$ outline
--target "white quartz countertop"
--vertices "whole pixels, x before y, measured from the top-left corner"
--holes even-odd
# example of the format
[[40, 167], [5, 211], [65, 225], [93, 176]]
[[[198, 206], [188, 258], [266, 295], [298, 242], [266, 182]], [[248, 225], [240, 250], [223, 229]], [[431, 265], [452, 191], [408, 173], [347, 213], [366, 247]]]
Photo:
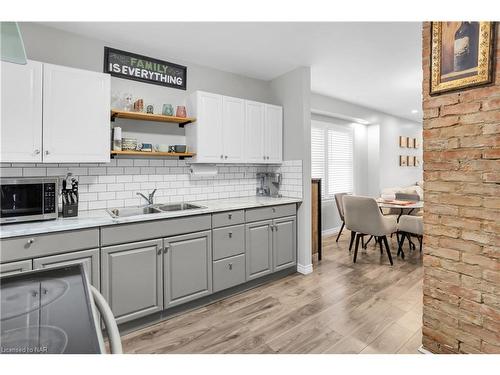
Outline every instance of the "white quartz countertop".
[[300, 203], [302, 199], [284, 197], [280, 198], [262, 197], [251, 197], [231, 198], [214, 200], [198, 201], [191, 202], [198, 205], [204, 206], [205, 208], [180, 211], [151, 214], [120, 218], [112, 218], [106, 210], [80, 211], [78, 217], [70, 218], [60, 218], [53, 220], [15, 224], [5, 224], [0, 226], [0, 238], [5, 238], [38, 234], [79, 229], [145, 221], [188, 216], [225, 211], [294, 203]]

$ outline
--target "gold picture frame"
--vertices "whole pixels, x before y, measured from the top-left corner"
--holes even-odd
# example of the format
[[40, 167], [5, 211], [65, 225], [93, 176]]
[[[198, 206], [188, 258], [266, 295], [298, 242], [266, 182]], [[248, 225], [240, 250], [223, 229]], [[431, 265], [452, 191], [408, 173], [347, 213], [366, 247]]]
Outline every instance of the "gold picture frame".
[[494, 32], [495, 22], [431, 22], [431, 82], [430, 95], [455, 90], [487, 84], [493, 81], [493, 58]]
[[412, 167], [415, 166], [415, 156], [408, 156], [408, 160], [407, 162], [408, 166]]
[[399, 136], [399, 144], [400, 148], [407, 148], [408, 144], [407, 143], [407, 137], [403, 136]]
[[413, 148], [414, 146], [413, 138], [409, 137], [407, 137], [407, 147], [409, 148]]

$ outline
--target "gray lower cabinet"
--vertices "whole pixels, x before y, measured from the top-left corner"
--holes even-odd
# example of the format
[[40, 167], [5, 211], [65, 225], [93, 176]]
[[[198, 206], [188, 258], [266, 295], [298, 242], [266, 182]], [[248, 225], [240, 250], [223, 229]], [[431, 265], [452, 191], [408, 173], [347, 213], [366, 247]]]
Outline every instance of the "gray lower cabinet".
[[272, 231], [271, 233], [272, 220], [266, 220], [248, 224], [246, 224], [246, 246], [245, 250], [246, 256], [246, 272], [247, 280], [254, 279], [265, 275], [271, 273], [273, 269], [272, 262]]
[[296, 264], [296, 216], [288, 217], [273, 220], [273, 259], [274, 271], [278, 271], [282, 269], [288, 268]]
[[32, 261], [30, 260], [23, 260], [25, 261], [20, 261], [0, 264], [0, 276], [5, 276], [20, 273], [20, 272], [32, 270]]
[[99, 276], [99, 249], [92, 249], [88, 250], [80, 251], [77, 252], [57, 255], [33, 259], [33, 268], [36, 269], [71, 265], [79, 263], [82, 263], [86, 273], [92, 285], [98, 289], [100, 289]]
[[213, 291], [216, 292], [241, 284], [245, 282], [245, 275], [246, 271], [245, 266], [245, 253], [240, 255], [231, 257], [216, 261], [213, 262]]
[[[162, 239], [157, 239], [101, 248], [101, 289], [113, 312], [118, 323], [122, 323], [163, 310], [162, 267]], [[191, 276], [185, 274], [186, 278]]]
[[211, 231], [204, 231], [195, 233], [167, 238], [164, 239], [164, 255], [163, 259], [164, 265], [164, 306], [167, 308], [180, 304], [208, 295], [212, 293], [212, 264]]

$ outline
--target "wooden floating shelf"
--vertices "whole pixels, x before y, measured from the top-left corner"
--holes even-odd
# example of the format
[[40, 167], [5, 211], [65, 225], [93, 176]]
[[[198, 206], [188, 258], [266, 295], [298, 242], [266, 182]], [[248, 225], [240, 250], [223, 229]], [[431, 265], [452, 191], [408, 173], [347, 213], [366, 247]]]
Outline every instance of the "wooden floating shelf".
[[187, 152], [186, 153], [164, 152], [151, 152], [133, 151], [129, 151], [125, 150], [127, 151], [111, 151], [111, 157], [121, 155], [144, 156], [149, 156], [158, 157], [163, 156], [163, 157], [167, 156], [168, 157], [178, 157], [182, 160], [186, 157], [192, 157], [196, 154]]
[[111, 110], [111, 121], [113, 121], [117, 118], [122, 118], [127, 119], [148, 121], [161, 122], [175, 123], [182, 127], [185, 125], [196, 121], [196, 118], [169, 116], [157, 114], [152, 114], [140, 112], [125, 111], [115, 110]]

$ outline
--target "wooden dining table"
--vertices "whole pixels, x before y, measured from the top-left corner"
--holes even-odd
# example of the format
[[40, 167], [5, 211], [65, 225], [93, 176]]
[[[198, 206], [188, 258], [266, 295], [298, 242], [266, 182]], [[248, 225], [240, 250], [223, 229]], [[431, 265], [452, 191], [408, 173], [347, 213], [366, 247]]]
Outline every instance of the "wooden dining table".
[[397, 219], [398, 223], [400, 218], [403, 214], [405, 209], [410, 210], [405, 214], [409, 215], [415, 210], [421, 210], [424, 206], [424, 201], [418, 201], [410, 202], [402, 204], [397, 201], [393, 200], [385, 200], [381, 198], [376, 199], [379, 208], [380, 208], [381, 212], [383, 208], [392, 208], [401, 210], [400, 211]]

